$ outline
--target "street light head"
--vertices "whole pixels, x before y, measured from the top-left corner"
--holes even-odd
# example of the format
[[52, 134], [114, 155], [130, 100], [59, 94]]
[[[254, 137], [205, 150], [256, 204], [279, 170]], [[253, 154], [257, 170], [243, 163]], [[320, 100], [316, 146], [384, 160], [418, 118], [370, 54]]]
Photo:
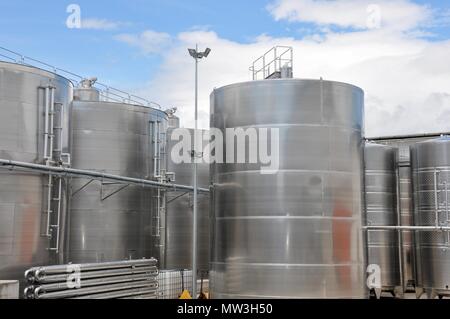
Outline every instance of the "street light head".
[[197, 51], [194, 49], [188, 49], [189, 54], [194, 58], [197, 58]]
[[203, 54], [204, 57], [206, 58], [209, 54], [211, 51], [211, 49], [210, 48], [206, 48], [206, 49]]

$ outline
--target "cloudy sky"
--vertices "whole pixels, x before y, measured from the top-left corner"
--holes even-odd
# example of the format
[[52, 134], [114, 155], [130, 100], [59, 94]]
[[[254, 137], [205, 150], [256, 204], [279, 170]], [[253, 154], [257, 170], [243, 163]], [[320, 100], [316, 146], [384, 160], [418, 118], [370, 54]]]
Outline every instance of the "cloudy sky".
[[[321, 78], [347, 82], [360, 86], [366, 92], [366, 136], [372, 136], [450, 131], [450, 2], [443, 0], [426, 1], [398, 0], [274, 0], [261, 1], [161, 0], [72, 1], [52, 0], [29, 1], [21, 0], [10, 1], [0, 0], [0, 45], [86, 76], [97, 76], [101, 81], [132, 92], [168, 107], [177, 106], [184, 127], [193, 127], [193, 62], [186, 49], [199, 44], [200, 48], [210, 47], [213, 53], [200, 64], [200, 116], [202, 128], [209, 125], [209, 95], [214, 87], [252, 79], [248, 68], [252, 61], [274, 45], [294, 46], [294, 76], [300, 78]], [[71, 3], [80, 7], [81, 24], [73, 29], [67, 26]]]

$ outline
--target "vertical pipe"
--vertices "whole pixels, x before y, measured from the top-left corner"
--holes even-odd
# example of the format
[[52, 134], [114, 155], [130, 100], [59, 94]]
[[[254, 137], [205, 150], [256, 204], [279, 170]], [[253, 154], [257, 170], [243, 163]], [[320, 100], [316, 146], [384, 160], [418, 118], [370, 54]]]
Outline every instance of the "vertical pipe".
[[[403, 241], [402, 232], [399, 228], [397, 231], [398, 241], [399, 266], [400, 278], [400, 285], [402, 289], [402, 295], [406, 290], [404, 279], [404, 271], [403, 248]], [[397, 160], [396, 170], [396, 205], [397, 221], [397, 225], [401, 227], [401, 203], [400, 198], [401, 194], [400, 187], [400, 179], [399, 164]], [[397, 159], [399, 155], [397, 153]]]
[[58, 146], [60, 153], [60, 161], [63, 162], [63, 132], [64, 124], [64, 104], [61, 104], [60, 113], [60, 120], [59, 127], [60, 125], [59, 140], [59, 146]]
[[[448, 186], [447, 181], [444, 182], [445, 196], [445, 200], [446, 218], [446, 226], [448, 226], [449, 221], [448, 196]], [[447, 239], [447, 245], [449, 245], [450, 241], [450, 233], [448, 232], [447, 231], [447, 236], [446, 241]]]
[[45, 103], [44, 101], [45, 106], [44, 131], [44, 152], [43, 156], [44, 160], [47, 160], [48, 158], [48, 134], [49, 134], [48, 130], [48, 126], [49, 118], [48, 119], [49, 113], [49, 99], [50, 101], [49, 94], [49, 87], [45, 87]]
[[436, 227], [439, 226], [439, 211], [438, 194], [438, 180], [437, 182], [438, 176], [438, 172], [435, 168], [434, 171], [434, 195], [435, 213], [435, 225]]
[[157, 176], [157, 134], [156, 121], [154, 121], [152, 122], [153, 128], [153, 150], [153, 160], [154, 158], [153, 165], [153, 177], [156, 178]]
[[53, 154], [54, 134], [54, 119], [55, 107], [54, 109], [55, 103], [54, 104], [55, 98], [55, 90], [54, 88], [50, 88], [50, 115], [49, 113], [50, 119], [50, 137], [49, 150], [50, 148], [49, 155], [49, 160], [51, 161], [53, 158]]
[[195, 68], [195, 122], [194, 139], [193, 166], [194, 170], [193, 193], [194, 200], [193, 207], [193, 222], [192, 245], [192, 297], [196, 300], [197, 290], [197, 190], [197, 165], [196, 158], [197, 142], [198, 116], [198, 55], [198, 45], [196, 45]]

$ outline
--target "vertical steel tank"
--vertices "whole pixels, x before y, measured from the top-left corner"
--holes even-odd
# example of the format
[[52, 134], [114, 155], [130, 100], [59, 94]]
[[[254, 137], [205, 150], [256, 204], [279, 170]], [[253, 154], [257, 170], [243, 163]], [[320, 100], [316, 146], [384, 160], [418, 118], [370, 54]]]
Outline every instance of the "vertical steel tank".
[[[397, 175], [396, 168], [397, 148], [368, 142], [365, 146], [365, 214], [366, 224], [370, 226], [398, 226], [397, 198]], [[374, 288], [376, 296], [380, 297], [382, 291], [390, 292], [395, 295], [402, 293], [402, 287], [400, 261], [399, 233], [395, 230], [372, 230], [367, 233], [368, 264], [379, 266], [381, 278], [380, 286]]]
[[[108, 261], [154, 257], [159, 259], [160, 221], [160, 214], [163, 201], [162, 195], [156, 190], [137, 186], [100, 181], [94, 181], [87, 178], [73, 178], [71, 184], [72, 191], [69, 224], [69, 233], [68, 262], [80, 263]], [[73, 168], [99, 171], [129, 177], [148, 179], [157, 179], [164, 167], [165, 144], [167, 125], [167, 115], [162, 111], [144, 106], [100, 101], [98, 92], [90, 86], [93, 84], [86, 80], [79, 89], [75, 90], [75, 99], [73, 103]]]
[[[398, 172], [398, 178], [400, 214], [400, 226], [413, 226], [413, 210], [412, 180], [410, 154], [410, 146], [420, 141], [430, 139], [430, 137], [416, 136], [392, 136], [394, 137], [378, 138], [373, 139], [378, 143], [398, 148], [398, 156], [397, 160]], [[403, 279], [404, 291], [414, 291], [416, 284], [415, 257], [414, 232], [410, 230], [403, 230], [401, 243], [402, 247]]]
[[[70, 152], [69, 138], [69, 118], [73, 87], [70, 81], [58, 75], [36, 68], [22, 65], [0, 62], [0, 158], [38, 164], [59, 165], [62, 156]], [[28, 171], [0, 169], [0, 279], [22, 279], [24, 270], [33, 266], [50, 264], [59, 262], [60, 248], [63, 243], [61, 234], [64, 230], [56, 222], [65, 218], [66, 200], [65, 194], [66, 186], [64, 179], [53, 178], [43, 175]]]
[[[165, 252], [165, 258], [164, 269], [192, 269], [192, 232], [193, 210], [193, 193], [187, 193], [183, 195], [178, 192], [168, 192], [166, 197], [167, 201], [166, 207]], [[198, 253], [197, 264], [200, 271], [205, 272], [209, 270], [209, 198], [208, 194], [198, 193]], [[171, 154], [173, 148], [179, 141], [171, 138], [173, 131], [178, 128], [179, 122], [169, 118], [169, 120], [174, 126], [169, 129], [167, 136], [168, 162], [167, 171], [173, 173], [177, 183], [185, 185], [193, 185], [193, 163], [175, 163]], [[198, 173], [198, 186], [204, 188], [209, 188], [209, 164], [203, 161], [197, 165]], [[182, 129], [191, 136], [191, 149], [193, 149], [194, 135], [194, 129]], [[201, 134], [206, 136], [208, 131], [200, 130]], [[203, 147], [206, 146], [207, 140], [203, 140]]]
[[[352, 85], [337, 82], [318, 80], [279, 79], [239, 83], [216, 89], [211, 95], [211, 128], [219, 128], [226, 137], [226, 128], [266, 128], [279, 130], [279, 170], [274, 174], [261, 174], [261, 164], [239, 163], [216, 163], [211, 165], [211, 177], [213, 185], [212, 204], [212, 250], [210, 276], [210, 290], [213, 298], [366, 298], [364, 241], [362, 232], [363, 190], [363, 116], [364, 94], [361, 89]], [[247, 151], [254, 141], [244, 144]], [[225, 148], [224, 157], [230, 150]]]
[[[443, 136], [439, 138], [417, 143], [411, 147], [411, 156], [413, 177], [414, 203], [414, 225], [419, 226], [450, 226], [450, 204], [449, 200], [450, 178], [450, 136]], [[429, 297], [444, 296], [450, 295], [450, 274], [449, 270], [450, 260], [450, 232], [415, 231], [416, 245], [417, 286], [425, 291]]]

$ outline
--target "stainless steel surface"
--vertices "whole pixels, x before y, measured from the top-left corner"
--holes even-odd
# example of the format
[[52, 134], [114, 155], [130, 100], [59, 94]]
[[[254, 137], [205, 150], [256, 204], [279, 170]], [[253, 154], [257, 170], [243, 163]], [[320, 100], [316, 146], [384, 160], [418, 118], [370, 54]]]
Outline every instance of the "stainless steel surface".
[[[397, 190], [396, 171], [397, 149], [392, 147], [373, 143], [366, 143], [365, 150], [365, 211], [366, 225], [375, 226], [398, 226], [397, 205]], [[375, 264], [379, 266], [381, 271], [381, 291], [386, 291], [395, 292], [397, 287], [402, 287], [401, 267], [399, 249], [399, 234], [397, 230], [374, 229], [367, 232], [368, 264]]]
[[[450, 226], [450, 216], [448, 196], [450, 177], [450, 139], [447, 135], [436, 139], [417, 143], [411, 147], [411, 160], [413, 176], [414, 202], [414, 223], [418, 226]], [[424, 289], [429, 296], [442, 295], [449, 295], [450, 277], [449, 267], [450, 261], [450, 232], [424, 232], [415, 233], [416, 238], [417, 270], [418, 268], [417, 286]]]
[[[404, 226], [410, 226], [414, 225], [413, 218], [413, 205], [411, 175], [410, 150], [410, 146], [417, 142], [429, 139], [431, 135], [413, 135], [409, 136], [397, 136], [377, 138], [370, 139], [380, 143], [398, 148], [399, 183], [400, 197], [401, 225]], [[415, 288], [416, 274], [415, 268], [414, 237], [414, 232], [412, 231], [402, 230], [402, 237], [403, 263], [403, 280], [406, 290], [411, 290]]]
[[[400, 180], [400, 197], [401, 219], [401, 226], [409, 226], [414, 225], [413, 218], [413, 213], [412, 182], [410, 156], [410, 146], [416, 143], [438, 137], [442, 134], [436, 133], [431, 134], [412, 135], [402, 136], [396, 136], [373, 138], [369, 139], [381, 143], [399, 148], [399, 156], [398, 160]], [[402, 231], [403, 252], [404, 272], [404, 282], [407, 290], [411, 290], [415, 288], [416, 284], [416, 277], [421, 274], [417, 274], [416, 268], [415, 247], [414, 243], [415, 237], [413, 231]]]
[[399, 230], [403, 231], [407, 230], [422, 231], [432, 231], [441, 232], [450, 230], [450, 226], [364, 226], [363, 229], [372, 230]]
[[271, 297], [312, 298], [366, 298], [364, 245], [362, 232], [363, 164], [363, 91], [355, 86], [331, 81], [282, 79], [239, 83], [217, 89], [211, 94], [211, 127], [219, 128], [252, 127], [279, 128], [280, 171], [273, 175], [260, 175], [259, 164], [212, 164], [211, 175], [213, 184], [212, 203], [212, 240], [210, 280], [212, 298]]
[[[44, 141], [47, 141], [47, 155], [55, 158], [63, 153], [69, 153], [69, 125], [70, 103], [72, 95], [72, 84], [65, 78], [36, 68], [20, 65], [0, 62], [0, 158], [31, 163], [45, 164], [44, 155]], [[48, 177], [34, 172], [15, 172], [2, 169], [0, 175], [0, 279], [22, 279], [24, 270], [33, 266], [58, 262], [60, 258], [55, 252], [47, 250], [56, 244], [56, 236], [58, 232], [55, 227], [50, 240], [45, 234], [52, 224], [56, 223], [56, 214], [51, 214], [48, 220], [46, 213]], [[54, 135], [50, 144], [48, 133], [45, 139], [46, 123], [50, 126], [50, 121], [46, 121], [45, 111], [46, 107], [51, 108], [55, 111], [52, 115]], [[65, 219], [65, 199], [62, 198], [61, 214], [60, 218]], [[50, 90], [52, 93], [54, 103], [50, 105]], [[64, 197], [65, 183], [62, 192]]]
[[[154, 256], [159, 258], [159, 245], [156, 201], [157, 191], [135, 185], [125, 183], [103, 182], [92, 182], [87, 178], [73, 178], [71, 183], [73, 195], [71, 201], [69, 228], [69, 256], [66, 261], [75, 263], [98, 262], [126, 259], [134, 259]], [[99, 101], [73, 101], [73, 168], [88, 170], [142, 179], [154, 179], [155, 142], [163, 150], [164, 145], [160, 144], [161, 136], [154, 137], [154, 123], [160, 123], [160, 132], [165, 132], [167, 117], [163, 111], [143, 106]]]
[[[165, 261], [161, 269], [192, 269], [192, 231], [193, 197], [191, 193], [169, 192], [167, 193], [166, 216]], [[209, 268], [209, 230], [210, 226], [209, 217], [209, 195], [205, 193], [198, 193], [198, 253], [197, 257], [198, 269], [206, 272]], [[176, 182], [180, 184], [193, 185], [193, 180], [192, 163], [187, 163], [175, 164], [172, 160], [172, 156], [168, 156], [168, 163], [167, 168], [169, 172], [174, 172], [175, 176]], [[203, 162], [198, 164], [198, 184], [200, 188], [208, 188], [209, 184], [209, 164]], [[178, 141], [170, 139], [173, 129], [169, 129], [167, 135], [167, 147], [169, 155]], [[187, 129], [193, 138], [194, 130]], [[206, 145], [207, 141], [203, 141], [202, 149]], [[193, 139], [191, 139], [192, 145], [193, 148]], [[207, 131], [201, 131], [202, 134]]]

